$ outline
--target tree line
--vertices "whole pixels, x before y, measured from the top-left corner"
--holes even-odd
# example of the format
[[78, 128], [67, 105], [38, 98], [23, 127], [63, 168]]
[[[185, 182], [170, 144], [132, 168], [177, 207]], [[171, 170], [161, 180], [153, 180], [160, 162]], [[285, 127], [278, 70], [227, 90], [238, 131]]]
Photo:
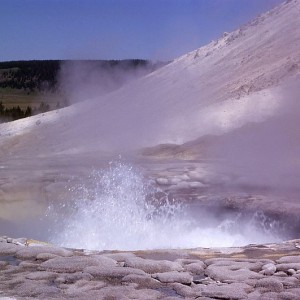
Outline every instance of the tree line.
[[[26, 109], [22, 109], [19, 105], [15, 107], [9, 108], [5, 107], [1, 101], [0, 104], [0, 123], [2, 123], [16, 120], [32, 116], [37, 114], [46, 112], [51, 110], [51, 108], [49, 104], [43, 102], [37, 107], [35, 107], [27, 106]], [[60, 105], [59, 102], [56, 104], [56, 108], [59, 108]]]
[[[62, 63], [68, 61], [58, 60], [32, 60], [30, 61], [16, 61], [0, 62], [0, 88], [24, 89], [30, 92], [48, 90], [46, 91], [56, 92], [59, 87], [58, 84], [58, 74]], [[83, 62], [86, 64], [90, 64], [101, 70], [123, 69], [124, 70], [142, 68], [150, 67], [154, 70], [162, 63], [153, 63], [147, 60], [137, 59], [129, 59], [127, 60], [93, 60], [75, 61], [78, 62]]]
[[[150, 72], [165, 64], [165, 63], [158, 62], [154, 63], [150, 61], [141, 59], [130, 59], [126, 60], [89, 60], [77, 61], [55, 60], [42, 60], [20, 61], [14, 61], [0, 62], [0, 88], [4, 89], [1, 93], [5, 94], [7, 89], [20, 90], [24, 90], [20, 93], [30, 94], [34, 92], [38, 94], [41, 92], [48, 92], [59, 95], [64, 95], [64, 91], [60, 90], [59, 81], [58, 83], [60, 69], [63, 63], [67, 62], [84, 63], [85, 66], [89, 66], [97, 70], [101, 70], [105, 72], [116, 71], [121, 70], [126, 71], [140, 69], [146, 69]], [[61, 108], [69, 105], [68, 100], [66, 98], [61, 102], [51, 106], [43, 102], [37, 107], [31, 107], [29, 104], [24, 110], [19, 106], [9, 108], [4, 106], [2, 102], [0, 102], [0, 123], [15, 120], [51, 110]], [[7, 94], [12, 91], [7, 90]]]
[[22, 61], [0, 62], [0, 68], [1, 72], [0, 79], [0, 87], [2, 88], [23, 89], [32, 92], [37, 90], [40, 91], [44, 90], [46, 88], [51, 91], [55, 91], [57, 84], [57, 76], [60, 66], [60, 61], [56, 60], [46, 60], [44, 61]]

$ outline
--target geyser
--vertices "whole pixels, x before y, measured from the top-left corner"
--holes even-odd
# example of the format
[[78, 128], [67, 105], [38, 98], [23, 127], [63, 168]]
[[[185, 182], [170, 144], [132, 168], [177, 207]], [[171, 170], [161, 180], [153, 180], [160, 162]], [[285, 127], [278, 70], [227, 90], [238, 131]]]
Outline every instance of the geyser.
[[263, 226], [265, 221], [263, 214], [254, 214], [246, 220], [242, 214], [225, 214], [221, 217], [217, 217], [210, 211], [201, 209], [195, 210], [186, 202], [179, 202], [175, 199], [171, 199], [143, 177], [139, 170], [130, 165], [118, 162], [111, 164], [107, 171], [95, 171], [91, 174], [89, 182], [74, 185], [69, 190], [72, 200], [65, 199], [59, 206], [53, 204], [48, 207], [47, 217], [51, 223], [50, 230], [50, 241], [55, 244], [66, 247], [105, 250], [113, 249], [126, 250], [169, 248], [190, 248], [199, 247], [234, 246], [262, 242], [272, 242], [280, 240], [275, 231], [276, 224], [267, 227]]

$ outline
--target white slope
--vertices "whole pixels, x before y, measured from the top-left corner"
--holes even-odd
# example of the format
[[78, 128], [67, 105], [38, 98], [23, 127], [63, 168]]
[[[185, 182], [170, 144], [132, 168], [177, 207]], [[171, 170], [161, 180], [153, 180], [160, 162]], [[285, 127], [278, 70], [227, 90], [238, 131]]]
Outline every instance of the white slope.
[[292, 80], [299, 81], [300, 67], [300, 0], [293, 0], [282, 4], [239, 29], [222, 37], [199, 49], [180, 57], [170, 64], [107, 95], [72, 106], [68, 108], [1, 125], [0, 130], [1, 135], [0, 140], [2, 152], [20, 155], [30, 154], [34, 155], [43, 154], [76, 153], [96, 150], [113, 151], [120, 151], [164, 143], [182, 143], [199, 137], [206, 134], [219, 134], [241, 126], [246, 123], [260, 121], [279, 111], [284, 99], [284, 84]]

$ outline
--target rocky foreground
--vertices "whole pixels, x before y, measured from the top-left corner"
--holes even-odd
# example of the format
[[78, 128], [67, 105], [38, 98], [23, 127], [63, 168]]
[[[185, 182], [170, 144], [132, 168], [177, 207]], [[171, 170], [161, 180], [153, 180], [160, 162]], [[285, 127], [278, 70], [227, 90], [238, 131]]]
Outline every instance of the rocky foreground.
[[186, 250], [154, 250], [125, 252], [117, 251], [106, 251], [102, 252], [70, 249], [63, 248], [23, 238], [19, 239], [0, 237], [0, 299], [109, 299], [254, 299], [300, 299], [300, 240], [294, 240], [279, 244], [254, 245], [238, 248], [218, 248], [213, 249], [201, 248]]

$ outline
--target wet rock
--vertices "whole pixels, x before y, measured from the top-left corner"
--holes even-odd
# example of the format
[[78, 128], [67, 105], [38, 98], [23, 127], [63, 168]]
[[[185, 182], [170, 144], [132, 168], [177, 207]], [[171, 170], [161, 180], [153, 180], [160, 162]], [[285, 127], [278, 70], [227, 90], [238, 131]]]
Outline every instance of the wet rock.
[[198, 279], [195, 275], [193, 278], [193, 282], [197, 284], [202, 284], [206, 285], [208, 284], [215, 283], [215, 282], [212, 278], [208, 277], [203, 278], [202, 276], [199, 278]]
[[13, 244], [9, 244], [5, 242], [0, 242], [0, 255], [14, 255], [19, 249], [19, 247], [17, 245]]
[[202, 262], [195, 262], [197, 263], [192, 263], [187, 265], [184, 267], [186, 271], [187, 271], [193, 274], [200, 275], [200, 274], [204, 274], [204, 263]]
[[127, 252], [129, 253], [124, 253], [120, 252], [122, 253], [112, 253], [101, 255], [104, 257], [110, 258], [118, 262], [124, 262], [126, 259], [136, 257], [133, 253]]
[[278, 300], [278, 294], [275, 292], [267, 292], [263, 294], [262, 294], [259, 299], [260, 300]]
[[[130, 297], [130, 294], [136, 290], [132, 287], [128, 286], [107, 286], [109, 287], [104, 287], [98, 290], [92, 290], [88, 292], [89, 299], [116, 299], [121, 300], [134, 299], [140, 299], [135, 295], [134, 297]], [[144, 297], [147, 299], [147, 294], [146, 296], [143, 292]], [[155, 296], [153, 299], [157, 299]], [[148, 298], [148, 299], [152, 299], [150, 298]]]
[[56, 287], [54, 286], [50, 286], [41, 281], [36, 281], [28, 280], [15, 287], [15, 291], [19, 296], [26, 297], [30, 297], [45, 296], [49, 298], [53, 297], [52, 296], [60, 294], [60, 290]]
[[133, 289], [128, 295], [128, 299], [161, 299], [161, 294], [159, 291], [148, 289]]
[[155, 273], [159, 273], [173, 271], [180, 271], [183, 269], [180, 263], [163, 260], [155, 261], [157, 260], [144, 259], [139, 257], [135, 257], [133, 258], [127, 258], [125, 261], [125, 266], [142, 270], [147, 273], [151, 274]]
[[215, 280], [222, 281], [231, 282], [229, 281], [236, 282], [243, 282], [248, 279], [258, 279], [263, 277], [263, 275], [250, 270], [253, 269], [261, 269], [262, 264], [257, 262], [253, 263], [245, 261], [245, 262], [229, 260], [215, 260], [211, 261], [207, 260], [206, 263], [208, 264], [214, 262], [205, 269], [205, 274]]
[[[78, 272], [78, 273], [69, 274], [65, 274], [60, 276], [56, 278], [55, 282], [60, 283], [65, 283], [69, 284], [74, 283], [78, 281], [83, 280], [87, 282], [87, 281], [91, 281], [93, 278], [93, 276], [91, 274], [82, 272]], [[56, 273], [56, 275], [55, 278], [57, 275]]]
[[273, 276], [280, 277], [288, 277], [287, 273], [283, 272], [284, 271], [278, 271], [280, 272], [276, 272]]
[[35, 246], [42, 247], [54, 247], [58, 248], [58, 247], [53, 245], [46, 242], [41, 241], [32, 239], [27, 239], [26, 244], [26, 246], [33, 247], [37, 247]]
[[282, 283], [285, 288], [290, 288], [300, 286], [299, 281], [298, 279], [292, 276], [293, 277], [289, 276], [287, 277], [279, 278], [277, 277], [278, 280]]
[[1, 273], [4, 274], [16, 274], [20, 272], [20, 268], [17, 266], [8, 265], [5, 270], [2, 270]]
[[17, 251], [16, 256], [17, 257], [21, 259], [36, 259], [38, 254], [44, 253], [48, 253], [53, 254], [64, 257], [68, 257], [73, 255], [72, 251], [67, 250], [62, 248], [47, 246], [32, 246], [30, 247], [22, 247], [21, 249]]
[[52, 272], [48, 272], [39, 271], [35, 272], [32, 272], [26, 275], [25, 277], [26, 279], [35, 280], [52, 280], [56, 278], [57, 276], [57, 274]]
[[160, 282], [151, 277], [150, 275], [145, 273], [144, 275], [135, 274], [131, 274], [127, 275], [122, 278], [122, 282], [125, 282], [136, 283], [139, 285], [149, 288], [157, 288], [161, 285]]
[[255, 286], [255, 287], [262, 288], [262, 291], [267, 292], [282, 292], [283, 290], [283, 285], [279, 280], [278, 278], [265, 278], [258, 280]]
[[297, 288], [291, 288], [287, 291], [297, 296], [298, 298], [296, 299], [300, 299], [300, 288], [299, 287]]
[[84, 272], [91, 274], [93, 277], [102, 279], [105, 278], [105, 279], [110, 278], [121, 279], [126, 276], [130, 274], [140, 275], [144, 275], [146, 274], [144, 271], [137, 269], [129, 267], [109, 267], [111, 268], [103, 267], [99, 267], [91, 266], [93, 267], [88, 267], [84, 269]]
[[[98, 258], [94, 258], [86, 256], [74, 256], [72, 257], [57, 257], [46, 261], [40, 264], [39, 270], [44, 270], [62, 273], [74, 273], [79, 271], [83, 271], [86, 267], [94, 266], [103, 267], [103, 266], [108, 267], [107, 261], [106, 259], [102, 261]], [[111, 266], [115, 265], [113, 263], [109, 265]]]
[[296, 274], [296, 270], [292, 269], [288, 269], [287, 272], [287, 274], [291, 276], [295, 274]]
[[198, 286], [195, 288], [197, 291], [197, 295], [200, 296], [223, 299], [243, 299], [247, 298], [247, 294], [253, 290], [253, 288], [248, 285], [244, 283], [232, 283], [230, 284], [226, 284], [220, 285], [216, 284], [212, 284], [205, 286]]
[[262, 271], [260, 273], [264, 275], [270, 276], [274, 274], [276, 272], [276, 268], [275, 264], [271, 263], [269, 263], [262, 266]]
[[38, 268], [38, 264], [28, 261], [22, 261], [21, 263], [20, 261], [19, 267], [21, 267], [23, 269], [32, 270], [36, 270]]
[[39, 260], [45, 261], [53, 258], [57, 257], [58, 255], [50, 253], [39, 253], [41, 254], [37, 254], [36, 259]]
[[289, 269], [300, 270], [300, 263], [283, 263], [281, 264], [277, 264], [276, 266], [278, 271], [282, 271], [287, 272]]
[[300, 281], [300, 273], [297, 273], [293, 275], [292, 276]]
[[[87, 292], [90, 291], [95, 290], [99, 290], [108, 285], [105, 282], [101, 281], [91, 281], [82, 279], [80, 280], [79, 280], [73, 284], [65, 286], [67, 291], [66, 292], [67, 294], [75, 296], [75, 295], [80, 296], [78, 295], [83, 295], [86, 297]], [[56, 284], [60, 282], [56, 280]]]
[[248, 294], [246, 299], [249, 300], [256, 300], [261, 299], [261, 293], [258, 291], [256, 290]]
[[[220, 266], [230, 266], [235, 265], [236, 268], [246, 268], [252, 271], [256, 271], [257, 272], [261, 270], [263, 265], [265, 265], [269, 263], [275, 263], [271, 260], [265, 259], [264, 260], [252, 259], [244, 259], [238, 258], [240, 259], [226, 258], [212, 258], [204, 261], [205, 265], [210, 265], [212, 264]], [[229, 249], [222, 249], [220, 250], [227, 250], [221, 252], [225, 254], [227, 253], [231, 253]], [[235, 252], [241, 250], [241, 248], [236, 248]]]
[[103, 266], [108, 266], [106, 267], [116, 266], [117, 262], [117, 261], [111, 258], [101, 255], [92, 255], [88, 256], [88, 257], [98, 260], [102, 267]]
[[[257, 279], [248, 279], [243, 282], [253, 287], [256, 285], [257, 281]], [[226, 280], [221, 282], [226, 283], [232, 283], [232, 281], [231, 280], [227, 282]]]
[[198, 259], [193, 259], [179, 258], [181, 259], [176, 259], [176, 263], [177, 262], [184, 266], [187, 265], [194, 263], [198, 263], [202, 265], [204, 268], [205, 266], [204, 262]]
[[291, 263], [300, 263], [300, 255], [298, 256], [284, 256], [280, 258], [276, 261], [278, 264]]
[[283, 300], [298, 300], [298, 296], [290, 292], [280, 292], [282, 293], [278, 294], [278, 299]]
[[172, 272], [157, 273], [152, 275], [152, 277], [158, 280], [163, 283], [176, 283], [174, 282], [185, 284], [191, 284], [193, 278], [189, 273], [185, 272], [172, 271]]
[[0, 261], [0, 270], [1, 270], [5, 269], [8, 264], [8, 262], [4, 261]]
[[[0, 296], [3, 289], [7, 295], [14, 295], [20, 298], [57, 299], [174, 299], [182, 298], [187, 299], [260, 299], [300, 299], [300, 270], [293, 268], [299, 264], [297, 256], [287, 256], [277, 259], [278, 265], [271, 260], [261, 259], [235, 258], [244, 255], [243, 248], [218, 249], [176, 250], [129, 252], [105, 252], [73, 250], [74, 251], [48, 246], [30, 247], [6, 242], [6, 237], [4, 242], [0, 242], [0, 250], [2, 245], [11, 252], [6, 246], [13, 246], [13, 254], [3, 255], [9, 261], [0, 261]], [[280, 257], [282, 251], [295, 251], [294, 244], [271, 245], [274, 257]], [[198, 258], [211, 257], [215, 255], [219, 258], [206, 259], [205, 263]], [[259, 247], [258, 252], [264, 251], [268, 254], [270, 249]], [[58, 254], [65, 251], [72, 255], [64, 257]], [[280, 250], [277, 256], [276, 246]], [[295, 266], [286, 269], [290, 265]], [[293, 274], [288, 277], [287, 273]], [[283, 270], [278, 270], [278, 266]]]
[[186, 298], [190, 297], [194, 298], [196, 297], [196, 293], [193, 288], [184, 284], [176, 283], [175, 283], [171, 285], [174, 290], [175, 290], [177, 294], [182, 296]]
[[[168, 300], [177, 300], [182, 298], [183, 297], [175, 296], [169, 296], [165, 297], [159, 299]], [[185, 298], [188, 300], [192, 300], [194, 298]], [[201, 298], [201, 300], [212, 300], [210, 299], [205, 299]]]
[[19, 238], [15, 239], [12, 239], [11, 243], [18, 245], [25, 246], [27, 241], [27, 239], [25, 238]]
[[0, 243], [3, 243], [1, 242], [6, 243], [7, 243], [7, 239], [6, 241], [7, 237], [5, 236], [0, 236]]
[[17, 274], [13, 277], [8, 277], [11, 278], [11, 279], [6, 280], [7, 287], [8, 286], [10, 287], [18, 285], [24, 282], [25, 282], [26, 279], [24, 278], [25, 277], [19, 274]]

